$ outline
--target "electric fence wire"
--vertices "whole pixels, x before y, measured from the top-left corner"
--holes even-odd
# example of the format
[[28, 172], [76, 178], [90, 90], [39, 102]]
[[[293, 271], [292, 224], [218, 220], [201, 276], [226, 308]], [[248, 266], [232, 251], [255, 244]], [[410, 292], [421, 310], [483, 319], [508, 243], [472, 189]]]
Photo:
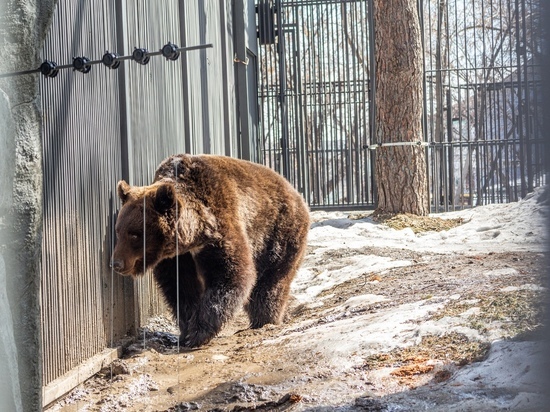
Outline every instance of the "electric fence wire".
[[40, 73], [46, 77], [52, 78], [56, 77], [60, 70], [71, 69], [85, 74], [89, 73], [92, 65], [102, 64], [111, 69], [117, 69], [122, 61], [131, 60], [143, 65], [147, 65], [151, 57], [162, 56], [169, 60], [173, 61], [178, 59], [181, 52], [210, 48], [212, 48], [213, 44], [208, 44], [185, 47], [180, 47], [168, 41], [159, 51], [150, 52], [145, 48], [135, 48], [132, 55], [121, 56], [113, 52], [106, 51], [101, 60], [91, 60], [84, 56], [74, 57], [71, 64], [58, 65], [57, 63], [51, 60], [45, 60], [38, 68], [34, 69], [4, 73], [0, 74], [0, 79], [10, 77], [38, 73]]

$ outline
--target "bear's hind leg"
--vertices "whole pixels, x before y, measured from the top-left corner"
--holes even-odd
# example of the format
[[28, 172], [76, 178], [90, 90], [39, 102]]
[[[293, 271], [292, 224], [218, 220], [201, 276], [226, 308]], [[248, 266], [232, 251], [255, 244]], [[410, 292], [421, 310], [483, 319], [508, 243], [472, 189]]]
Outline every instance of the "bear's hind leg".
[[293, 262], [285, 263], [278, 266], [268, 268], [261, 274], [253, 290], [245, 308], [250, 320], [250, 328], [260, 328], [267, 324], [279, 324], [283, 322], [287, 307], [290, 293], [290, 285], [298, 269], [301, 259], [298, 259]]
[[258, 279], [245, 308], [248, 314], [252, 328], [260, 328], [266, 324], [279, 324], [283, 322], [288, 304], [291, 284], [301, 264], [307, 249], [307, 239], [309, 228], [309, 212], [301, 199], [293, 199], [296, 201], [281, 206], [279, 215], [274, 218], [274, 226], [269, 236], [264, 239], [263, 244], [264, 250], [256, 259], [255, 263], [258, 275]]

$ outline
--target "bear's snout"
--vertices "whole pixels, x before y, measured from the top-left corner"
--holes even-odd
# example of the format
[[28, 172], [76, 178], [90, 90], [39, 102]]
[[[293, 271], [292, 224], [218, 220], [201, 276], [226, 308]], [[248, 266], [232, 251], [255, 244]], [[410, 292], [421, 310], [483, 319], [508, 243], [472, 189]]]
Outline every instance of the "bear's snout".
[[110, 263], [110, 267], [114, 269], [118, 274], [125, 276], [130, 275], [137, 276], [143, 274], [144, 270], [145, 270], [142, 259], [129, 259], [119, 258], [120, 254], [115, 251], [111, 259]]
[[122, 272], [124, 269], [124, 261], [117, 259], [112, 258], [111, 261], [110, 265], [114, 270], [118, 272]]

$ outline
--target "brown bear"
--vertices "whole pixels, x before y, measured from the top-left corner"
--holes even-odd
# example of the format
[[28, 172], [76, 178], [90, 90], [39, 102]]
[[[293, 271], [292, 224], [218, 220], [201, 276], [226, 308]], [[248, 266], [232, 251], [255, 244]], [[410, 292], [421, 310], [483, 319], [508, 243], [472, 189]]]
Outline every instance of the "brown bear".
[[290, 285], [305, 254], [309, 221], [309, 212], [303, 198], [282, 176], [264, 166], [223, 156], [182, 154], [169, 157], [160, 164], [156, 172], [153, 185], [135, 188], [122, 181], [117, 186], [122, 205], [115, 225], [117, 240], [112, 259], [112, 267], [122, 275], [141, 275], [149, 268], [154, 268], [154, 277], [175, 317], [179, 319], [180, 341], [186, 347], [198, 347], [210, 341], [243, 304], [252, 328], [259, 328], [268, 323], [277, 324], [282, 321], [289, 298]]

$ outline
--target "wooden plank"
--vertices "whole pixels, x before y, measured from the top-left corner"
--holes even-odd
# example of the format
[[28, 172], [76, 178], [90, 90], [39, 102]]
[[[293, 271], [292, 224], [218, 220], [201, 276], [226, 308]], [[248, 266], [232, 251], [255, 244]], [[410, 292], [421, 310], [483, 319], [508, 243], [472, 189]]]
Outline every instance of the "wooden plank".
[[109, 348], [92, 357], [70, 371], [49, 383], [43, 387], [43, 398], [42, 402], [45, 407], [60, 398], [80, 384], [98, 372], [104, 367], [108, 365], [114, 360], [120, 357], [122, 353], [122, 346], [114, 348]]

